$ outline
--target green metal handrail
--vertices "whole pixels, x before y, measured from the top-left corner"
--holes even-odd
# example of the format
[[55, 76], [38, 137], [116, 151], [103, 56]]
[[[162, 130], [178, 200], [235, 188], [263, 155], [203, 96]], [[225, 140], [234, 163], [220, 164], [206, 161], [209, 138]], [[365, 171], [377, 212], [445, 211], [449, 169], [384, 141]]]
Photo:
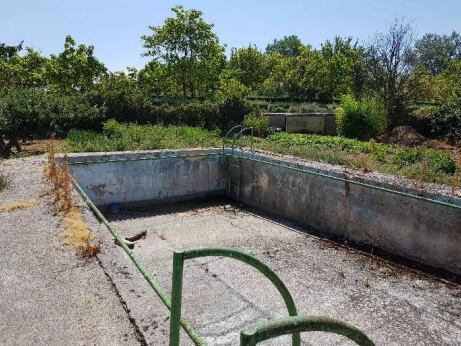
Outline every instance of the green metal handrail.
[[[253, 256], [238, 250], [227, 248], [202, 248], [185, 251], [175, 251], [173, 257], [172, 295], [172, 299], [170, 323], [170, 346], [179, 346], [180, 338], [180, 329], [183, 279], [183, 273], [184, 261], [195, 258], [212, 256], [223, 257], [227, 257], [239, 260], [252, 266], [258, 270], [272, 282], [281, 295], [287, 307], [290, 316], [297, 316], [297, 310], [293, 299], [289, 291], [281, 279], [269, 267]], [[292, 339], [292, 346], [300, 346], [300, 336], [299, 332], [293, 332]]]
[[263, 322], [247, 328], [241, 332], [240, 339], [240, 346], [253, 346], [263, 341], [284, 335], [303, 332], [316, 331], [332, 333], [344, 336], [361, 346], [374, 346], [373, 341], [365, 335], [362, 331], [355, 327], [344, 322], [334, 319], [326, 317], [308, 316], [296, 316], [286, 318]]

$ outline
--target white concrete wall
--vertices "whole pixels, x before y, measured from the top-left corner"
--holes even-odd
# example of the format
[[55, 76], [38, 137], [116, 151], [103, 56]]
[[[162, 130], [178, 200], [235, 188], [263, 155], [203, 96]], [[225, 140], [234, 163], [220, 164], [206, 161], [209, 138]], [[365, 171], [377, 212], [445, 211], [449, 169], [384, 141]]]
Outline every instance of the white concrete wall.
[[[222, 156], [217, 154], [221, 154], [223, 150], [195, 150], [161, 151], [128, 152], [114, 153], [97, 153], [69, 155], [70, 170], [89, 197], [98, 206], [105, 206], [111, 203], [132, 204], [138, 204], [155, 202], [159, 203], [169, 201], [189, 199], [212, 194], [223, 194], [224, 188]], [[165, 159], [165, 157], [181, 155], [203, 155], [207, 153], [211, 156], [198, 156], [194, 157]], [[78, 164], [72, 163], [86, 161], [90, 162], [113, 160], [116, 162], [109, 162]], [[158, 159], [139, 160], [135, 159], [154, 157]], [[121, 159], [129, 161], [115, 161]]]

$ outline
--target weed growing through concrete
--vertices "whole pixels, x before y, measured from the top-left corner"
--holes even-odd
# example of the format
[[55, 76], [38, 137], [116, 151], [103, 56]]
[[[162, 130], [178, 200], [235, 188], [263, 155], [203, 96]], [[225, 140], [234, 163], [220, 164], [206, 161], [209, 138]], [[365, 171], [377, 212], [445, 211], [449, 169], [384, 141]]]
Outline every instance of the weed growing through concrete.
[[77, 248], [83, 256], [88, 257], [96, 255], [100, 250], [99, 244], [93, 244], [94, 237], [84, 220], [79, 209], [75, 207], [72, 197], [72, 182], [68, 170], [67, 158], [66, 156], [61, 164], [56, 162], [54, 151], [51, 147], [48, 151], [48, 164], [46, 168], [45, 174], [47, 178], [52, 184], [53, 190], [55, 197], [54, 202], [58, 210], [63, 216], [63, 220], [66, 231], [62, 236], [63, 243]]

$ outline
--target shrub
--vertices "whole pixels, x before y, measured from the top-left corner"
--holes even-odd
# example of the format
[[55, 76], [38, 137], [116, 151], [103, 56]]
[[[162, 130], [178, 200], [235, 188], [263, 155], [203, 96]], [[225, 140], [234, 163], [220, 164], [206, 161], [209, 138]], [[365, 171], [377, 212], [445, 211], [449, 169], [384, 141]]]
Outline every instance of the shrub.
[[246, 116], [245, 115], [244, 121], [243, 123], [245, 127], [252, 128], [254, 132], [254, 135], [261, 137], [265, 136], [268, 132], [270, 127], [269, 118], [260, 114], [256, 113], [252, 113]]
[[336, 120], [338, 131], [342, 136], [366, 140], [372, 138], [385, 131], [387, 125], [385, 108], [381, 100], [375, 97], [370, 97], [359, 100], [355, 99], [354, 96], [346, 95], [341, 98], [340, 104], [336, 112]]
[[27, 89], [16, 89], [3, 93], [0, 99], [0, 152], [2, 156], [9, 156], [13, 147], [16, 147], [19, 152], [20, 146], [19, 142], [22, 138], [24, 140], [36, 136], [46, 134], [46, 124], [47, 108], [43, 93]]
[[105, 109], [90, 105], [87, 100], [79, 96], [64, 96], [46, 92], [46, 91], [30, 89], [11, 89], [3, 92], [0, 96], [0, 153], [4, 156], [9, 156], [13, 147], [20, 151], [20, 142], [32, 138], [48, 137], [52, 134], [59, 136], [64, 136], [71, 128], [92, 129], [97, 129], [101, 127]]
[[448, 153], [429, 149], [426, 154], [429, 166], [431, 170], [437, 173], [445, 173], [451, 175], [455, 174], [457, 169], [456, 161], [454, 157]]
[[64, 137], [72, 129], [76, 128], [84, 130], [100, 130], [105, 117], [106, 109], [95, 105], [91, 105], [89, 101], [85, 97], [79, 96], [48, 95], [48, 109], [49, 111], [47, 119], [48, 127], [48, 133], [52, 133], [59, 137]]
[[422, 149], [418, 148], [405, 148], [397, 152], [394, 159], [395, 163], [401, 166], [415, 164], [420, 162], [423, 160], [424, 156]]
[[442, 106], [436, 111], [432, 114], [431, 119], [432, 134], [437, 137], [447, 138], [450, 142], [455, 143], [461, 139], [461, 99], [457, 99], [446, 104]]
[[197, 127], [177, 126], [123, 124], [114, 120], [110, 120], [105, 123], [102, 134], [88, 131], [73, 130], [69, 132], [66, 142], [67, 150], [76, 152], [95, 151], [145, 150], [171, 148], [203, 147], [222, 146], [222, 140], [217, 131], [208, 131]]
[[99, 90], [95, 90], [88, 96], [91, 103], [106, 107], [106, 120], [112, 118], [120, 122], [126, 122], [142, 124], [153, 124], [176, 125], [196, 126], [211, 130], [218, 129], [222, 131], [226, 131], [231, 127], [242, 122], [245, 114], [249, 112], [249, 107], [246, 102], [242, 98], [232, 94], [228, 95], [221, 95], [217, 100], [211, 101], [198, 101], [174, 103], [156, 100], [151, 100], [144, 94], [140, 90], [132, 88], [111, 90], [106, 88]]

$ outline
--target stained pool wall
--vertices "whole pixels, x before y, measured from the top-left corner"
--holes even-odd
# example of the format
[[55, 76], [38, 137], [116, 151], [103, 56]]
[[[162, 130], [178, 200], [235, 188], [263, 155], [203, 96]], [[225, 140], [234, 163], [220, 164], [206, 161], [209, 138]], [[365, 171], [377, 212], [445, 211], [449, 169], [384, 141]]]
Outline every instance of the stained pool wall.
[[[214, 195], [226, 195], [240, 202], [298, 222], [321, 233], [377, 247], [390, 253], [461, 275], [461, 210], [436, 203], [332, 178], [341, 178], [342, 174], [337, 171], [319, 168], [313, 164], [297, 163], [260, 153], [227, 150], [224, 157], [222, 149], [200, 150], [161, 151], [69, 155], [70, 168], [79, 183], [95, 204], [102, 207], [111, 203], [131, 204], [164, 203]], [[381, 188], [385, 187], [399, 192], [422, 193], [397, 185], [385, 185], [381, 182], [369, 180], [365, 183]], [[426, 195], [430, 198], [461, 205], [461, 200], [439, 195]]]
[[71, 172], [92, 201], [99, 207], [103, 207], [113, 203], [120, 203], [124, 205], [140, 205], [171, 202], [181, 200], [186, 200], [216, 194], [224, 194], [224, 179], [222, 157], [222, 150], [183, 150], [179, 151], [156, 151], [74, 154], [68, 156]]
[[[342, 175], [329, 171], [323, 171], [309, 164], [294, 164], [262, 154], [240, 153], [241, 158], [226, 157], [226, 164], [230, 182], [229, 195], [242, 203], [291, 219], [325, 234], [336, 236], [359, 243], [372, 245], [393, 254], [435, 267], [442, 268], [456, 274], [461, 274], [461, 210], [431, 202], [326, 177], [321, 174], [337, 177]], [[410, 192], [400, 186], [385, 186], [397, 191]], [[446, 197], [433, 195], [428, 197], [447, 201]], [[378, 187], [383, 187], [381, 183], [370, 181], [367, 184], [374, 184]], [[303, 171], [317, 172], [321, 175], [307, 174]], [[448, 201], [461, 205], [459, 199]]]

